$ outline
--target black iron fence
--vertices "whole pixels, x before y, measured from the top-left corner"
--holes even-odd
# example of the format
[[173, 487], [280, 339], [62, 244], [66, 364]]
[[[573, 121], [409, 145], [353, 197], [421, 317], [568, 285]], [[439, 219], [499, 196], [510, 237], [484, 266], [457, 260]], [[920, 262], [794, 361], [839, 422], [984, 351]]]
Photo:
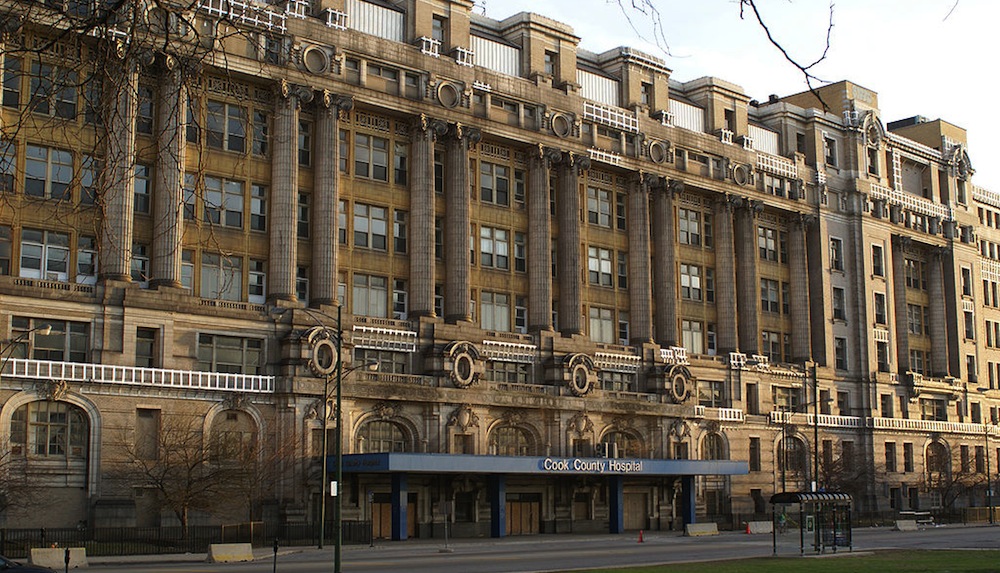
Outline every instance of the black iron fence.
[[[48, 547], [85, 547], [89, 556], [170, 554], [175, 553], [205, 553], [212, 543], [251, 543], [256, 547], [270, 547], [276, 538], [281, 546], [297, 546], [318, 545], [318, 524], [280, 524], [256, 522], [241, 524], [213, 526], [189, 526], [186, 531], [179, 527], [139, 528], [134, 527], [92, 528], [0, 529], [0, 554], [15, 559], [26, 559], [31, 548]], [[342, 539], [345, 544], [367, 544], [371, 542], [371, 521], [343, 521]], [[326, 544], [333, 544], [334, 522], [326, 523]]]

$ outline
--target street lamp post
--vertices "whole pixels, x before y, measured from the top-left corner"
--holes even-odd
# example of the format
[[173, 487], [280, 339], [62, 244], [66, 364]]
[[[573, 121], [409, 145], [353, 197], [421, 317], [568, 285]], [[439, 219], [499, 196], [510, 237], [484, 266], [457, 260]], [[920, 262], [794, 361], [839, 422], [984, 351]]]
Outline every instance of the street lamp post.
[[814, 471], [812, 483], [812, 491], [817, 493], [818, 489], [819, 467], [819, 443], [818, 439], [819, 423], [819, 413], [820, 404], [819, 397], [818, 382], [815, 363], [811, 362], [806, 362], [806, 375], [812, 378], [813, 386], [813, 399], [814, 407], [813, 430], [814, 437], [813, 446], [813, 451]]
[[42, 324], [21, 333], [9, 340], [0, 342], [4, 347], [0, 353], [2, 357], [2, 362], [0, 362], [0, 375], [4, 372], [8, 363], [12, 357], [13, 349], [17, 348], [18, 344], [26, 340], [33, 333], [37, 333], [44, 336], [50, 334], [52, 329], [51, 325], [47, 324]]
[[[984, 433], [986, 466], [986, 489], [988, 512], [989, 525], [994, 525], [995, 521], [993, 509], [993, 501], [990, 456], [989, 433], [990, 429], [990, 425], [984, 424], [985, 429]], [[1000, 460], [998, 460], [998, 464], [1000, 464]]]
[[[334, 538], [334, 573], [342, 573], [342, 475], [343, 471], [342, 414], [342, 383], [345, 377], [356, 370], [366, 368], [373, 371], [378, 369], [378, 362], [371, 362], [344, 369], [342, 358], [343, 343], [342, 310], [338, 304], [335, 328], [332, 329], [321, 322], [315, 315], [319, 315], [329, 319], [333, 318], [321, 312], [310, 309], [301, 309], [317, 322], [317, 326], [311, 329], [308, 339], [312, 347], [310, 367], [314, 374], [324, 378], [323, 404], [321, 482], [320, 529], [318, 547], [323, 550], [325, 538], [326, 504], [327, 488], [330, 487], [330, 494], [336, 498], [334, 508], [335, 533]], [[334, 482], [329, 482], [327, 423], [329, 419], [330, 383], [332, 378], [336, 378], [335, 401], [335, 467]]]

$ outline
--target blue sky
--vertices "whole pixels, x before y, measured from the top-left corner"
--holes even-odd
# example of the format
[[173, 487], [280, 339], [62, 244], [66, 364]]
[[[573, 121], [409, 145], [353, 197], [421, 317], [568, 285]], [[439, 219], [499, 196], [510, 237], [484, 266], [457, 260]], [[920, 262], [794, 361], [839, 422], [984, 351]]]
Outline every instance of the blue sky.
[[[1000, 2], [993, 0], [912, 0], [836, 0], [829, 57], [815, 68], [815, 75], [830, 82], [847, 79], [878, 93], [883, 123], [920, 114], [930, 119], [943, 119], [968, 130], [970, 158], [976, 171], [973, 182], [1000, 193], [1000, 98], [996, 59], [1000, 57], [1000, 33], [995, 25], [1000, 19]], [[583, 48], [597, 53], [624, 44], [661, 57], [673, 71], [673, 77], [682, 82], [710, 75], [741, 85], [752, 99], [766, 100], [769, 94], [786, 95], [806, 90], [802, 75], [783, 59], [749, 14], [741, 21], [738, 0], [653, 0], [661, 15], [669, 54], [655, 44], [648, 20], [637, 14], [633, 20], [638, 31], [632, 29], [614, 0], [478, 0], [488, 16], [500, 20], [520, 11], [535, 12], [573, 26]], [[803, 61], [814, 61], [823, 51], [830, 4], [822, 0], [759, 0], [760, 8], [773, 33], [794, 56]]]

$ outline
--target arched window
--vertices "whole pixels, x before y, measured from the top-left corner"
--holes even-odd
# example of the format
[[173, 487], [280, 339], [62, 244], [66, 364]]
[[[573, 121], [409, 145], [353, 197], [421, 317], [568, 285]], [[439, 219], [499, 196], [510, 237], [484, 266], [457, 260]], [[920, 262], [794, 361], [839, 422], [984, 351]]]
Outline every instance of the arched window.
[[941, 442], [933, 442], [927, 446], [926, 453], [926, 467], [927, 471], [932, 477], [936, 475], [944, 475], [949, 472], [950, 466], [946, 447]]
[[377, 420], [366, 423], [362, 426], [358, 435], [358, 453], [366, 453], [405, 452], [409, 450], [406, 434], [400, 425], [391, 421]]
[[529, 456], [535, 454], [533, 441], [527, 430], [513, 426], [501, 426], [493, 431], [490, 441], [490, 450], [493, 455], [508, 456]]
[[807, 452], [803, 443], [800, 439], [793, 437], [779, 441], [778, 458], [778, 465], [779, 469], [791, 472], [805, 472], [808, 466], [807, 459]]
[[65, 402], [49, 401], [37, 401], [20, 406], [13, 414], [10, 431], [11, 437], [11, 454], [17, 456], [26, 456], [30, 458], [73, 459], [87, 459], [90, 425], [86, 414], [81, 408]]
[[723, 460], [727, 459], [724, 441], [721, 435], [717, 433], [710, 433], [703, 438], [702, 445], [701, 459], [706, 460]]
[[628, 458], [644, 457], [642, 445], [641, 441], [634, 436], [628, 433], [619, 431], [613, 431], [608, 433], [603, 437], [602, 442], [605, 446], [606, 455], [609, 457]]
[[246, 412], [230, 409], [220, 413], [213, 419], [211, 429], [211, 444], [213, 457], [217, 460], [251, 460], [257, 456], [257, 429], [253, 418]]

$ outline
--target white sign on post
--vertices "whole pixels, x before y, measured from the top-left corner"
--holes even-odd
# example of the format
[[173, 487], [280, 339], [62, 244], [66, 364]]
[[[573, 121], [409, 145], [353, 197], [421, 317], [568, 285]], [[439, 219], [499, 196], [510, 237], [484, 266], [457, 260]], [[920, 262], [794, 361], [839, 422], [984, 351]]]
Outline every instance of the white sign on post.
[[330, 484], [330, 494], [333, 498], [338, 496], [338, 482], [336, 481], [331, 481]]

